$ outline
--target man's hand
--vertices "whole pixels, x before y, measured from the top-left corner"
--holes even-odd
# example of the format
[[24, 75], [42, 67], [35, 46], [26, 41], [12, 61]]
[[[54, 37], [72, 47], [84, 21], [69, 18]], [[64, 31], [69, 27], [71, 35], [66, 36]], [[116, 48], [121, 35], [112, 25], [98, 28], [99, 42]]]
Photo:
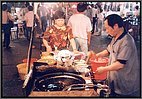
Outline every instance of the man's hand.
[[90, 58], [95, 58], [95, 53], [93, 51], [89, 51], [87, 54], [86, 64], [89, 63]]
[[107, 71], [107, 67], [103, 67], [101, 66], [100, 68], [99, 66], [95, 72], [97, 74], [101, 74]]
[[73, 50], [74, 54], [78, 54], [80, 52], [75, 49]]
[[92, 58], [96, 58], [96, 56], [95, 52], [91, 51], [90, 50], [87, 54], [87, 57], [89, 57], [89, 59]]

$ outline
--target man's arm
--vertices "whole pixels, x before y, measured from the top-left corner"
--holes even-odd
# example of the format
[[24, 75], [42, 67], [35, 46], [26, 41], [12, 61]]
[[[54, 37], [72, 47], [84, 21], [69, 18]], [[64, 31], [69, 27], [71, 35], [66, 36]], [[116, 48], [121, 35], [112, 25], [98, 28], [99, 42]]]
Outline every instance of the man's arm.
[[109, 54], [108, 50], [103, 50], [103, 51], [96, 54], [96, 56], [97, 58], [102, 57], [108, 56]]
[[104, 72], [111, 71], [116, 71], [124, 67], [124, 64], [123, 64], [118, 61], [114, 62], [113, 64], [103, 67], [98, 67], [96, 71], [96, 74], [100, 74]]

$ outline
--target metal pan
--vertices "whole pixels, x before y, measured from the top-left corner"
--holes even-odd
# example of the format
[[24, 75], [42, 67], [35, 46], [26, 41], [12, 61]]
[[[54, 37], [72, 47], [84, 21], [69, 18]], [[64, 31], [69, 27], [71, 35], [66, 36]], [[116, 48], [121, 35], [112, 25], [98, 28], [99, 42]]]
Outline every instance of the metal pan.
[[62, 91], [64, 88], [73, 84], [85, 84], [85, 80], [83, 78], [76, 74], [65, 72], [59, 72], [57, 73], [53, 73], [45, 75], [39, 78], [35, 81], [34, 86], [35, 87], [34, 90], [39, 91]]

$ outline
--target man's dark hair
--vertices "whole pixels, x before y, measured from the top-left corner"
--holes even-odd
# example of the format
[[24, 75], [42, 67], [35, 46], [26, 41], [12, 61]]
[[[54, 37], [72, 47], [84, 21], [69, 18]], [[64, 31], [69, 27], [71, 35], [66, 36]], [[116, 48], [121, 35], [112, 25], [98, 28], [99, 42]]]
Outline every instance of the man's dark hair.
[[30, 4], [29, 2], [25, 2], [25, 6], [27, 7], [31, 5]]
[[6, 11], [8, 8], [7, 4], [3, 4], [2, 7], [2, 11]]
[[53, 19], [57, 19], [61, 18], [65, 19], [65, 13], [63, 11], [59, 10], [57, 10], [53, 16]]
[[80, 2], [77, 6], [77, 11], [80, 12], [84, 12], [87, 8], [87, 4], [81, 3]]
[[139, 6], [135, 6], [135, 9], [139, 10]]
[[28, 10], [31, 11], [33, 11], [33, 7], [32, 6], [28, 6]]
[[108, 20], [108, 25], [112, 27], [112, 29], [114, 25], [117, 24], [118, 24], [119, 28], [123, 27], [123, 23], [124, 25], [123, 20], [119, 15], [115, 14], [110, 14], [112, 15], [108, 15], [105, 19], [106, 20]]

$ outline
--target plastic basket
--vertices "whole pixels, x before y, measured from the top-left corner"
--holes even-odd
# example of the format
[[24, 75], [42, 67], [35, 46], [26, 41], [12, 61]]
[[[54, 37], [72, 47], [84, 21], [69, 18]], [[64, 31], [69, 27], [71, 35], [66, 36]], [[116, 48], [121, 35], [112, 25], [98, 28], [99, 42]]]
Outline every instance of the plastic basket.
[[[103, 66], [107, 66], [108, 64], [108, 58], [104, 57], [105, 58], [100, 58], [97, 60], [93, 59], [90, 60], [91, 64], [92, 71], [95, 72], [98, 67]], [[105, 72], [101, 74], [95, 74], [94, 72], [94, 79], [97, 80], [105, 80], [107, 76], [107, 72]], [[102, 60], [103, 61], [100, 61], [98, 60]]]
[[[28, 70], [27, 63], [21, 63], [17, 65], [17, 67], [20, 79], [23, 80], [25, 80], [25, 75], [27, 74]], [[32, 65], [31, 63], [30, 68]]]

